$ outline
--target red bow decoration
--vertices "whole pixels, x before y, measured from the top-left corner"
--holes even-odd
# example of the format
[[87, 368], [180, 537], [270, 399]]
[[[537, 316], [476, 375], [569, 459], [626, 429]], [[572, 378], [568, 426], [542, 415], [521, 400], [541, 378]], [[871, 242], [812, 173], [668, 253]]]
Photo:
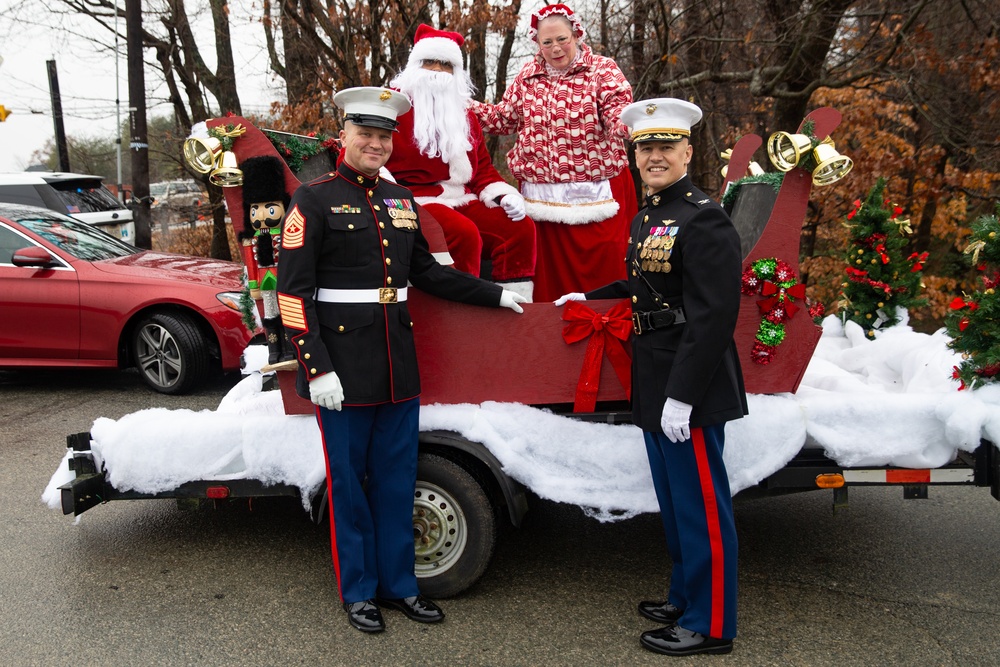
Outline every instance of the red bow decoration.
[[561, 318], [567, 322], [562, 333], [565, 343], [570, 344], [589, 338], [588, 344], [574, 402], [573, 412], [591, 412], [595, 409], [600, 380], [603, 355], [607, 355], [626, 394], [630, 399], [631, 381], [631, 354], [625, 344], [632, 332], [631, 303], [625, 300], [609, 309], [605, 314], [600, 314], [578, 301], [567, 301]]
[[804, 284], [799, 283], [787, 288], [783, 288], [773, 282], [765, 280], [761, 292], [763, 296], [771, 296], [771, 298], [757, 301], [761, 312], [765, 313], [770, 312], [775, 305], [782, 302], [789, 318], [793, 316], [799, 308], [792, 303], [793, 298], [803, 300], [806, 296], [806, 288]]

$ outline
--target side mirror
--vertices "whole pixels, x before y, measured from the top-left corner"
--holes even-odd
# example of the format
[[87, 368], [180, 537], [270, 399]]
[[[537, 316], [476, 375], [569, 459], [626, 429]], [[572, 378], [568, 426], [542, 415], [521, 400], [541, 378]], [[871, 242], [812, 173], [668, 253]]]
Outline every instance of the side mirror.
[[58, 264], [48, 251], [43, 248], [36, 246], [21, 248], [13, 253], [12, 260], [12, 264], [19, 267], [38, 268], [48, 268], [58, 266]]

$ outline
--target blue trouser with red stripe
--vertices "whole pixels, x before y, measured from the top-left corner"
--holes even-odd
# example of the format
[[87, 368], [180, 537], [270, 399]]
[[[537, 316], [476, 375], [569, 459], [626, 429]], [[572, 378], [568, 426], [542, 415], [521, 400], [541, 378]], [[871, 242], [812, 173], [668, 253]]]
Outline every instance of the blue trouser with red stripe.
[[737, 612], [737, 540], [728, 477], [723, 459], [724, 423], [691, 429], [691, 440], [678, 443], [671, 442], [662, 432], [644, 432], [648, 458], [666, 535], [668, 550], [673, 563], [668, 601], [684, 611], [677, 624], [683, 628], [716, 638], [732, 639], [736, 634]]
[[369, 599], [376, 596], [395, 599], [419, 594], [414, 570], [414, 551], [412, 517], [418, 453], [419, 399], [415, 398], [407, 401], [366, 406], [345, 406], [339, 411], [318, 407], [317, 414], [326, 452], [333, 561], [342, 602], [351, 603]]

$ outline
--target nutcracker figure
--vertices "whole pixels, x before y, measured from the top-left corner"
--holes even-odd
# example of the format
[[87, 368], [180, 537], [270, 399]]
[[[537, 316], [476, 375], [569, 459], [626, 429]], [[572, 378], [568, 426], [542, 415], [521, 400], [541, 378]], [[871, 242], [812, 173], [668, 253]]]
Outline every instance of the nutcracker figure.
[[239, 236], [251, 297], [263, 302], [263, 324], [268, 346], [268, 369], [282, 369], [286, 364], [294, 369], [296, 359], [284, 332], [279, 313], [276, 294], [277, 276], [277, 249], [280, 245], [282, 223], [290, 197], [286, 192], [283, 165], [279, 158], [272, 156], [247, 158], [241, 166], [243, 173], [243, 193], [244, 230]]

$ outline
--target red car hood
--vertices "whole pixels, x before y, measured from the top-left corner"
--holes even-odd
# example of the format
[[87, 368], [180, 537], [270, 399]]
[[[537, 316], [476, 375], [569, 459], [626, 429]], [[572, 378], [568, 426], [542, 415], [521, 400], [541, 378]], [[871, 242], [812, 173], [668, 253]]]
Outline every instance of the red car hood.
[[92, 267], [107, 273], [170, 281], [179, 281], [209, 285], [225, 290], [238, 292], [242, 290], [243, 266], [239, 263], [206, 258], [153, 251], [143, 251], [138, 253], [124, 257], [93, 262]]

